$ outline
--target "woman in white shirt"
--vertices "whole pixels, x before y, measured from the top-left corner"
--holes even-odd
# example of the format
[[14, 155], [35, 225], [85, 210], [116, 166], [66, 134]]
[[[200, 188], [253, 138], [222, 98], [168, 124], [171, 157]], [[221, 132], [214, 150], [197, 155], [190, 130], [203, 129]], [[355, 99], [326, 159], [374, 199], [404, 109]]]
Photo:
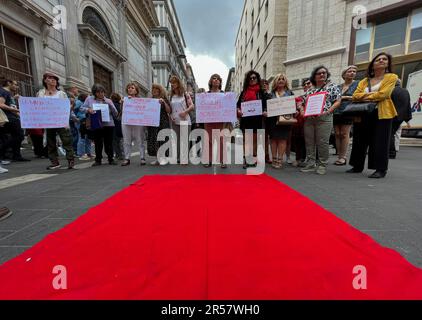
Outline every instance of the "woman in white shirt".
[[[185, 161], [181, 161], [181, 147], [184, 151], [189, 145], [189, 135], [191, 124], [191, 119], [188, 113], [194, 110], [194, 105], [190, 95], [186, 93], [185, 89], [179, 78], [172, 76], [170, 80], [171, 88], [170, 100], [172, 111], [171, 117], [172, 123], [172, 129], [175, 131], [177, 139], [177, 156], [178, 162], [185, 162], [189, 159], [182, 159]], [[188, 135], [187, 139], [181, 139], [181, 130], [183, 126], [187, 126]], [[187, 164], [186, 162], [181, 164]]]

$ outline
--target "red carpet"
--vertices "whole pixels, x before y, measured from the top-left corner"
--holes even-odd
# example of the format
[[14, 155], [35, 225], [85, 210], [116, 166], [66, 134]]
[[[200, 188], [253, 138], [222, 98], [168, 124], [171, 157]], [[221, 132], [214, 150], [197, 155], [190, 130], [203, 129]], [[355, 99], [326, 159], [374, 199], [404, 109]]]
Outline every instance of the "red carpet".
[[[221, 175], [217, 176], [147, 176], [96, 207], [67, 227], [49, 236], [30, 250], [0, 267], [0, 299], [224, 299], [422, 299], [422, 270], [415, 267], [394, 251], [383, 247], [303, 196], [268, 176]], [[56, 291], [51, 284], [55, 276], [52, 271], [57, 264], [67, 267], [67, 290]], [[367, 268], [367, 290], [355, 290], [352, 285], [354, 277], [353, 268], [361, 264]]]

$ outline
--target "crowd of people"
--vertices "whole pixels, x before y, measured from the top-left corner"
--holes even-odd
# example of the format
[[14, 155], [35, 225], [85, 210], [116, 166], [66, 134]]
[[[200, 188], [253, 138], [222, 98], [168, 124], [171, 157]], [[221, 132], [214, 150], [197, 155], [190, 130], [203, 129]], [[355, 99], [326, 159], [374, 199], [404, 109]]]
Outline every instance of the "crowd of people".
[[[253, 134], [252, 144], [246, 138], [244, 144], [244, 169], [257, 166], [257, 138], [259, 130], [265, 129], [265, 161], [275, 169], [280, 169], [287, 164], [297, 167], [303, 172], [314, 172], [325, 176], [329, 162], [330, 139], [334, 129], [337, 158], [333, 164], [337, 166], [347, 166], [351, 132], [353, 132], [353, 144], [349, 163], [352, 167], [347, 173], [359, 173], [363, 171], [366, 157], [368, 153], [368, 168], [375, 170], [370, 178], [383, 178], [387, 175], [389, 158], [396, 157], [394, 135], [403, 121], [409, 121], [411, 117], [410, 97], [407, 91], [401, 87], [401, 80], [393, 73], [392, 58], [388, 53], [379, 53], [369, 65], [366, 77], [361, 81], [356, 81], [357, 67], [349, 66], [342, 71], [343, 84], [332, 83], [329, 69], [322, 65], [314, 68], [309, 78], [303, 80], [303, 93], [296, 95], [296, 113], [286, 116], [268, 117], [266, 101], [295, 95], [285, 74], [277, 74], [271, 84], [253, 70], [246, 73], [236, 107], [241, 131], [252, 130]], [[139, 149], [141, 166], [147, 165], [146, 154], [154, 159], [149, 165], [161, 165], [157, 150], [168, 140], [157, 139], [162, 129], [172, 129], [177, 137], [177, 156], [179, 163], [183, 164], [181, 149], [190, 143], [180, 139], [182, 131], [200, 127], [195, 121], [195, 95], [187, 92], [181, 80], [175, 76], [170, 77], [171, 88], [168, 93], [163, 86], [154, 83], [151, 89], [151, 97], [159, 100], [161, 106], [159, 127], [147, 127], [121, 124], [126, 101], [140, 97], [142, 91], [136, 82], [128, 83], [123, 98], [118, 92], [106, 97], [106, 90], [101, 84], [94, 84], [89, 95], [82, 93], [75, 87], [64, 92], [57, 75], [48, 72], [43, 75], [43, 88], [37, 93], [37, 97], [54, 99], [63, 98], [69, 99], [71, 104], [69, 126], [65, 128], [23, 130], [20, 123], [18, 85], [17, 81], [4, 80], [0, 89], [0, 109], [6, 118], [0, 129], [0, 173], [7, 173], [6, 165], [13, 161], [30, 161], [21, 156], [21, 145], [25, 135], [30, 139], [35, 157], [50, 159], [49, 171], [61, 168], [59, 153], [65, 154], [68, 169], [74, 169], [76, 157], [81, 161], [93, 160], [93, 167], [102, 165], [104, 149], [108, 165], [120, 165], [124, 167], [131, 165], [133, 145]], [[227, 168], [227, 157], [224, 151], [222, 136], [220, 140], [211, 140], [202, 146], [203, 153], [208, 155], [203, 163], [206, 168], [211, 166], [213, 143], [218, 145], [218, 160], [222, 168]], [[321, 115], [304, 117], [308, 97], [319, 93], [325, 93], [325, 101]], [[263, 115], [243, 117], [241, 103], [262, 100]], [[370, 101], [376, 105], [374, 110], [353, 115], [345, 113], [350, 104]], [[222, 78], [217, 74], [210, 76], [208, 93], [222, 93]], [[210, 123], [202, 126], [211, 138], [213, 131], [232, 127], [229, 123]], [[103, 121], [100, 113], [93, 109], [95, 104], [107, 104], [109, 112], [109, 121]], [[296, 153], [295, 161], [290, 159], [290, 152]]]

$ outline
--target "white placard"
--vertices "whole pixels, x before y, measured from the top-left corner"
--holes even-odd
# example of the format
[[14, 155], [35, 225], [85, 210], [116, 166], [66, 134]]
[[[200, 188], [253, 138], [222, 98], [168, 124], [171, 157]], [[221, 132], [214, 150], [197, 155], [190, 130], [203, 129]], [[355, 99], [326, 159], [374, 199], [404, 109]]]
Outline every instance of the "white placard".
[[243, 117], [247, 117], [256, 116], [262, 115], [263, 111], [262, 110], [262, 100], [256, 100], [252, 101], [244, 102], [241, 104], [241, 108], [243, 116]]
[[108, 104], [93, 104], [93, 110], [96, 111], [101, 111], [101, 121], [104, 122], [109, 122], [111, 121], [110, 117], [110, 113], [109, 106]]
[[143, 126], [155, 127], [159, 127], [160, 123], [160, 119], [161, 105], [159, 99], [141, 98], [130, 98], [130, 99], [126, 97], [124, 100], [122, 122], [124, 125]]
[[68, 99], [42, 98], [20, 97], [19, 102], [20, 115], [21, 127], [25, 129], [37, 129], [60, 128], [65, 128], [69, 127], [70, 109], [70, 100]]
[[328, 92], [320, 92], [308, 96], [305, 109], [305, 117], [314, 116], [319, 116], [323, 113], [323, 109], [325, 105], [326, 99]]
[[196, 115], [196, 123], [207, 123], [236, 122], [237, 118], [236, 113], [236, 93], [230, 92], [225, 93], [209, 93], [197, 94], [195, 99]]
[[294, 96], [287, 96], [289, 97], [284, 97], [273, 99], [267, 100], [267, 116], [269, 117], [273, 117], [283, 115], [287, 115], [296, 113], [296, 101]]

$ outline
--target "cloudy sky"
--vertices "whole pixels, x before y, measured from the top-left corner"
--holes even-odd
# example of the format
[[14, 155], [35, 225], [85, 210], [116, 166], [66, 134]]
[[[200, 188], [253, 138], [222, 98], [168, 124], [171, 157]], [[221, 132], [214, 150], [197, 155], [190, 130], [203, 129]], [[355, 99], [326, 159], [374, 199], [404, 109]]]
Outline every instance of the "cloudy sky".
[[209, 79], [212, 74], [216, 73], [220, 74], [224, 81], [223, 86], [225, 86], [225, 82], [230, 68], [235, 66], [234, 56], [235, 54], [235, 40], [243, 7], [243, 0], [215, 0], [211, 1], [197, 0], [173, 0], [175, 5], [176, 9], [183, 32], [187, 47], [186, 53], [188, 61], [192, 66], [199, 87], [207, 88], [207, 84]]

